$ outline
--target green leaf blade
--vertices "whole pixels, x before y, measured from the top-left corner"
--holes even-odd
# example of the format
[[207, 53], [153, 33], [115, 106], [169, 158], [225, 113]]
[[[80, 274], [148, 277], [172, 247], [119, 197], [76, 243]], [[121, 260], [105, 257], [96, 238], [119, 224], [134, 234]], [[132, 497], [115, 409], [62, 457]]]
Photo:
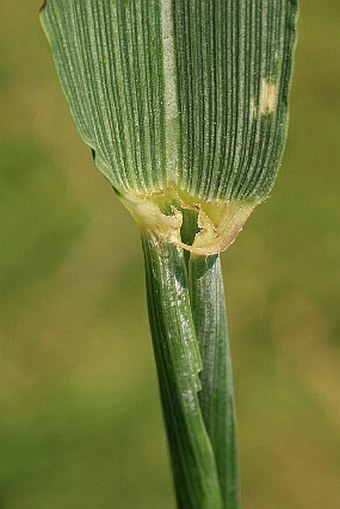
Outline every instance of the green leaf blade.
[[[207, 255], [216, 254], [227, 248], [237, 235], [253, 208], [269, 195], [277, 174], [287, 131], [289, 90], [292, 67], [297, 9], [295, 0], [118, 0], [48, 0], [41, 14], [42, 23], [50, 43], [56, 67], [75, 122], [84, 140], [94, 151], [96, 164], [120, 196], [124, 204], [138, 203], [137, 211], [129, 209], [140, 225], [147, 225], [155, 231], [156, 225], [143, 215], [150, 203], [159, 207], [159, 197], [168, 198], [166, 207], [175, 217], [180, 209], [201, 210], [202, 228], [207, 234], [195, 246], [195, 253]], [[145, 200], [147, 207], [140, 207], [140, 200]], [[172, 238], [180, 239], [178, 231]]]
[[297, 9], [295, 0], [221, 0], [214, 2], [202, 0], [100, 0], [49, 0], [42, 12], [42, 21], [52, 47], [56, 65], [72, 114], [84, 140], [95, 150], [99, 167], [114, 186], [122, 193], [129, 191], [148, 192], [173, 186], [206, 199], [257, 199], [268, 195], [275, 179], [286, 135], [289, 87], [291, 72]]
[[191, 193], [210, 198], [237, 199], [258, 198], [268, 195], [275, 179], [285, 139], [287, 120], [287, 102], [292, 62], [292, 47], [295, 37], [296, 2], [288, 0], [226, 0], [215, 2], [174, 0], [174, 11], [175, 37], [178, 75], [181, 145], [181, 183]]
[[157, 0], [127, 2], [107, 0], [98, 1], [86, 0], [49, 0], [42, 12], [41, 17], [44, 28], [50, 42], [57, 71], [73, 117], [84, 140], [96, 152], [96, 164], [113, 186], [122, 194], [131, 189], [142, 191], [152, 188], [163, 186], [166, 179], [164, 109], [163, 52], [161, 32], [161, 5]]

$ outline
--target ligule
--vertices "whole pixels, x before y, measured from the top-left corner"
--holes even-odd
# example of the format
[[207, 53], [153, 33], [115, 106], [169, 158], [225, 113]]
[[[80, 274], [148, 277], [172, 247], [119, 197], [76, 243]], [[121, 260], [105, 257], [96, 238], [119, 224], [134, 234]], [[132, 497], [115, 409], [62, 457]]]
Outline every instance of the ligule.
[[[134, 195], [130, 194], [120, 197], [121, 201], [130, 212], [142, 231], [155, 236], [164, 241], [171, 242], [193, 253], [205, 256], [217, 254], [225, 250], [232, 244], [243, 227], [246, 220], [254, 209], [260, 202], [255, 200], [214, 200], [200, 199], [187, 193], [167, 188], [160, 192]], [[181, 231], [183, 224], [183, 216], [185, 212], [191, 212], [195, 214], [196, 220], [196, 232], [189, 242], [184, 242], [181, 237]]]

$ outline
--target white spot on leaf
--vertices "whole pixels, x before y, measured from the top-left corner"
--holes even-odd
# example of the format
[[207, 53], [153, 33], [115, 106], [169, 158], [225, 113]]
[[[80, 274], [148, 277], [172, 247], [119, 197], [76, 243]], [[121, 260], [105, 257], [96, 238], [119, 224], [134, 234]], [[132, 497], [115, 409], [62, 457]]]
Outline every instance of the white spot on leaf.
[[277, 103], [278, 85], [274, 83], [271, 83], [264, 78], [261, 83], [260, 96], [259, 102], [258, 109], [259, 114], [264, 115], [270, 114], [275, 111]]

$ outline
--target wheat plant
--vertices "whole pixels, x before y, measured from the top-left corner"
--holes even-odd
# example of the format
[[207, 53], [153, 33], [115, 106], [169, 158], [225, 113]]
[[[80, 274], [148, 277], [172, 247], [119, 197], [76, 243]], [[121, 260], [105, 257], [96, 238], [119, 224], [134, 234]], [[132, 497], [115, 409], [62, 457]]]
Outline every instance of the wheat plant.
[[288, 101], [295, 37], [297, 6], [295, 0], [47, 0], [41, 10], [41, 21], [50, 44], [58, 75], [76, 125], [84, 141], [91, 147], [95, 162], [140, 228], [144, 253], [149, 316], [178, 509], [239, 509], [241, 505], [233, 383], [220, 255], [235, 239], [254, 208], [268, 198], [277, 174], [287, 131]]

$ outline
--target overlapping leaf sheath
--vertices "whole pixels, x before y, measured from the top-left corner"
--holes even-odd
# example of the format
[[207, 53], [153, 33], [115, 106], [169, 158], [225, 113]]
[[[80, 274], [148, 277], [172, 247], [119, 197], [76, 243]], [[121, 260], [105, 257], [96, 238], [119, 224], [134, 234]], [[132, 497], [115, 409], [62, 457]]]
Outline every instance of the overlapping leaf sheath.
[[144, 230], [153, 231], [180, 246], [181, 209], [197, 210], [200, 230], [190, 249], [200, 254], [213, 254], [224, 250], [234, 239], [254, 207], [268, 196], [276, 176], [286, 134], [289, 85], [295, 36], [296, 0], [48, 0], [42, 12], [42, 22], [50, 42], [57, 70], [74, 119], [83, 138], [95, 152], [97, 164]]

